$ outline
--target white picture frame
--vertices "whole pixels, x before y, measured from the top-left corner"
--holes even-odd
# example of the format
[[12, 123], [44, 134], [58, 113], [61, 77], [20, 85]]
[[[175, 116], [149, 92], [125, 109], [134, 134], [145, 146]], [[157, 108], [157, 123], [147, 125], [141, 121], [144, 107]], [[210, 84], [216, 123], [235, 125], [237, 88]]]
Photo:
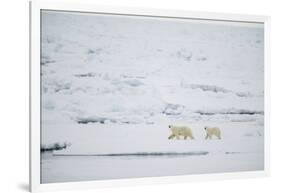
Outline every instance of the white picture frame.
[[[270, 84], [269, 80], [270, 74], [270, 18], [267, 16], [231, 14], [196, 12], [177, 10], [147, 9], [127, 7], [120, 7], [100, 6], [89, 4], [64, 2], [46, 1], [32, 1], [30, 4], [30, 191], [34, 192], [56, 190], [62, 190], [84, 188], [115, 187], [153, 184], [175, 183], [196, 181], [213, 180], [261, 177], [269, 175], [270, 159], [269, 153], [270, 141]], [[260, 171], [225, 173], [204, 174], [196, 175], [153, 177], [127, 179], [107, 180], [80, 182], [57, 183], [47, 184], [40, 184], [40, 105], [40, 19], [40, 9], [72, 11], [83, 12], [108, 13], [127, 15], [152, 16], [175, 18], [200, 19], [209, 20], [232, 21], [264, 23], [264, 99], [264, 115], [265, 119], [264, 126], [264, 170]]]

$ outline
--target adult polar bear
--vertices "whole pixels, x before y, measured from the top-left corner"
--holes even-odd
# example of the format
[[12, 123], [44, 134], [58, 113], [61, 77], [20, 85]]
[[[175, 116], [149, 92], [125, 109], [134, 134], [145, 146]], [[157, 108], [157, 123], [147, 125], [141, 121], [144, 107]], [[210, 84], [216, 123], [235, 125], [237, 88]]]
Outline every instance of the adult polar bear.
[[172, 133], [168, 138], [169, 139], [174, 139], [172, 138], [176, 137], [176, 139], [180, 139], [180, 136], [184, 136], [184, 139], [188, 139], [186, 138], [188, 137], [192, 139], [194, 139], [191, 128], [184, 126], [179, 126], [169, 125], [168, 127], [170, 128]]
[[206, 135], [205, 139], [212, 139], [212, 137], [213, 135], [217, 137], [219, 139], [221, 139], [221, 132], [219, 128], [217, 127], [204, 127], [205, 130], [207, 135]]

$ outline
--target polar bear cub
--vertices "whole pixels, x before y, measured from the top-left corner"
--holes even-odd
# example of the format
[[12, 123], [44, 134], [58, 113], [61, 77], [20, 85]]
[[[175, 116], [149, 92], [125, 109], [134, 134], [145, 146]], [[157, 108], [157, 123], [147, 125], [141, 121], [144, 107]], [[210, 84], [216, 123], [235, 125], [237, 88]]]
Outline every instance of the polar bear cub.
[[207, 135], [206, 135], [205, 139], [212, 139], [212, 137], [213, 135], [217, 137], [219, 139], [221, 139], [221, 132], [219, 128], [217, 127], [204, 127], [205, 130]]
[[191, 128], [184, 126], [176, 126], [170, 125], [167, 127], [169, 127], [172, 133], [168, 138], [169, 139], [174, 139], [172, 138], [176, 137], [176, 139], [180, 139], [180, 136], [184, 136], [184, 139], [187, 139], [187, 137], [191, 137], [189, 138], [194, 139]]

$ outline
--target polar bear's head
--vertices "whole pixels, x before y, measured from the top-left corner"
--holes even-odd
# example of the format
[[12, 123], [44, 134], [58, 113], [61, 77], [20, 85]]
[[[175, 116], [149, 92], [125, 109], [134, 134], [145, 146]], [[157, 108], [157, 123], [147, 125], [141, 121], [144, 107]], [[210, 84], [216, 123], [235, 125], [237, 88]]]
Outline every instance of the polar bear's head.
[[206, 130], [211, 127], [205, 126], [204, 129]]

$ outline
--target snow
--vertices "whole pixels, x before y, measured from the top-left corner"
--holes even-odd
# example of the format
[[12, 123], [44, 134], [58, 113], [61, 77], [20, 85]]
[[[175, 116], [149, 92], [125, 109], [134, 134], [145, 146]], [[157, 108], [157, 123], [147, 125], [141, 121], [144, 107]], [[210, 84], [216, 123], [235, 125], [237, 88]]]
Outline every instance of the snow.
[[[117, 178], [204, 173], [263, 170], [264, 118], [264, 84], [263, 80], [264, 64], [263, 26], [259, 24], [235, 24], [224, 22], [197, 22], [179, 19], [156, 18], [133, 16], [123, 16], [100, 14], [88, 14], [47, 11], [42, 11], [42, 46], [41, 65], [42, 113], [41, 144], [47, 147], [51, 144], [72, 144], [65, 149], [53, 152], [53, 155], [42, 154], [42, 183], [83, 180], [93, 180]], [[195, 140], [167, 140], [170, 133], [168, 124], [187, 125], [193, 129]], [[222, 140], [205, 140], [204, 126], [218, 126], [222, 132]], [[174, 170], [170, 169], [159, 172], [161, 167], [167, 168], [169, 164], [174, 165]], [[111, 171], [108, 164], [116, 164], [119, 168]], [[146, 166], [156, 169], [140, 169]], [[216, 168], [210, 166], [219, 163]], [[75, 170], [71, 165], [77, 165]], [[109, 173], [102, 173], [103, 169]]]
[[[263, 158], [262, 154], [252, 153], [250, 154], [225, 154], [216, 156], [212, 155], [188, 156], [162, 157], [164, 156], [140, 157], [110, 157], [110, 160], [108, 157], [78, 156], [53, 156], [44, 154], [43, 157], [44, 162], [43, 166], [44, 172], [42, 176], [41, 182], [46, 183], [69, 182], [96, 180], [118, 179], [123, 178], [151, 177], [164, 176], [172, 176], [192, 174], [202, 174], [222, 172], [229, 172], [263, 170]], [[221, 160], [223, 160], [223, 164], [217, 163]]]

